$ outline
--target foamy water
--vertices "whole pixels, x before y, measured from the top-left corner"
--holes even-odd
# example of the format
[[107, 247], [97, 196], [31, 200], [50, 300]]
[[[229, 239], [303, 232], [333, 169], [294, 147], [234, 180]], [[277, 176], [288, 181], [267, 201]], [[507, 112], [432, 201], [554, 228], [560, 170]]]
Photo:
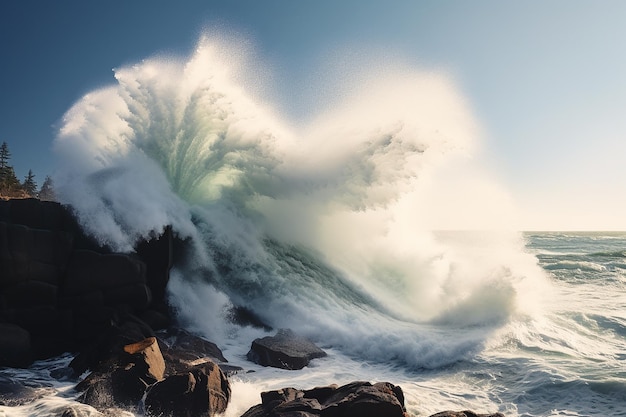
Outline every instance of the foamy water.
[[[174, 266], [168, 294], [182, 324], [219, 344], [231, 363], [257, 372], [233, 376], [233, 401], [226, 415], [237, 416], [259, 400], [260, 391], [288, 386], [303, 388], [356, 380], [389, 381], [404, 387], [409, 412], [423, 416], [447, 409], [468, 409], [524, 416], [624, 415], [624, 376], [618, 365], [624, 356], [624, 268], [622, 240], [606, 236], [587, 241], [575, 235], [539, 235], [530, 237], [505, 230], [514, 219], [514, 210], [494, 176], [483, 167], [480, 157], [480, 130], [465, 99], [446, 75], [391, 65], [383, 74], [358, 71], [355, 83], [328, 102], [326, 110], [302, 123], [287, 121], [246, 89], [246, 76], [256, 65], [231, 43], [204, 37], [191, 57], [153, 58], [115, 70], [115, 84], [87, 94], [68, 111], [54, 145], [61, 167], [55, 179], [62, 202], [72, 204], [86, 230], [112, 249], [131, 252], [136, 241], [159, 232], [168, 224], [189, 244], [189, 253]], [[289, 327], [310, 338], [330, 353], [302, 371], [293, 372], [259, 367], [244, 360], [251, 341], [267, 333], [228, 322], [226, 312], [232, 304], [248, 308], [274, 328]], [[56, 382], [57, 394], [19, 409], [0, 408], [6, 415], [47, 415], [54, 406], [49, 401], [72, 402], [71, 382]], [[431, 232], [470, 227], [484, 232]]]

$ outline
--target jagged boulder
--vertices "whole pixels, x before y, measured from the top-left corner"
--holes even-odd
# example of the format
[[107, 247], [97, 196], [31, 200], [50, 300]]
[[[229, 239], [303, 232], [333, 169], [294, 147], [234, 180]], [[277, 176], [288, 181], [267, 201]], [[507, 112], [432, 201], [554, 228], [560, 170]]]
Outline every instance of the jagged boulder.
[[138, 342], [124, 346], [123, 350], [128, 356], [128, 363], [130, 363], [136, 368], [140, 368], [142, 373], [144, 373], [157, 381], [164, 379], [165, 367], [165, 362], [158, 343], [156, 337], [150, 337]]
[[147, 414], [151, 416], [169, 415], [193, 417], [198, 416], [210, 416], [224, 412], [230, 399], [231, 389], [226, 375], [215, 362], [223, 363], [227, 362], [220, 349], [213, 343], [182, 329], [173, 328], [158, 333], [159, 339], [166, 365], [164, 379], [150, 387], [145, 397], [145, 406]]
[[251, 348], [247, 355], [247, 359], [264, 366], [269, 366], [283, 369], [294, 370], [301, 369], [309, 364], [310, 360], [326, 356], [326, 353], [309, 340], [299, 336], [289, 329], [280, 329], [275, 336], [270, 336], [262, 338], [256, 339], [252, 342]]
[[230, 399], [231, 389], [227, 377], [215, 363], [208, 361], [192, 367], [185, 372], [168, 376], [162, 381], [155, 383], [148, 391], [145, 398], [145, 408], [148, 416], [170, 416], [203, 417], [219, 414], [224, 412]]
[[[78, 375], [88, 368], [93, 371], [75, 387], [81, 394], [78, 400], [103, 412], [120, 406], [136, 412], [143, 397], [148, 415], [205, 416], [223, 412], [230, 399], [230, 386], [226, 375], [211, 358], [216, 357], [226, 360], [216, 345], [181, 329], [173, 329], [158, 333], [165, 338], [150, 337], [142, 338], [144, 332], [151, 330], [134, 317], [127, 321], [99, 339], [92, 350], [83, 351], [70, 365]], [[139, 341], [122, 345], [123, 341], [134, 340]]]
[[404, 397], [401, 388], [387, 382], [372, 384], [368, 382], [356, 381], [340, 387], [333, 385], [305, 390], [299, 390], [292, 388], [285, 388], [280, 390], [265, 392], [261, 394], [262, 403], [250, 409], [240, 417], [350, 417], [354, 416], [365, 417], [405, 417]]
[[123, 347], [121, 351], [104, 362], [99, 364], [99, 368], [90, 374], [75, 387], [79, 391], [84, 391], [79, 400], [100, 410], [121, 406], [132, 408], [137, 406], [139, 402], [143, 397], [148, 387], [158, 381], [163, 379], [165, 367], [165, 363], [160, 351], [159, 345], [155, 337], [150, 337]]
[[219, 363], [223, 363], [228, 362], [219, 348], [216, 344], [180, 328], [171, 328], [157, 333], [161, 344], [162, 351], [167, 363], [166, 374], [173, 374], [183, 370], [195, 363], [199, 363], [204, 359]]

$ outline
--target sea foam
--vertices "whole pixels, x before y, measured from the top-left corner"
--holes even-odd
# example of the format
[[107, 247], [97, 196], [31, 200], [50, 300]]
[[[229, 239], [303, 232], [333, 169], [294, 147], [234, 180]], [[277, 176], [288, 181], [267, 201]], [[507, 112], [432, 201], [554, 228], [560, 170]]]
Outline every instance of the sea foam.
[[[86, 95], [67, 112], [54, 146], [60, 166], [56, 179], [61, 200], [72, 205], [86, 230], [114, 250], [131, 252], [137, 240], [158, 234], [169, 224], [180, 238], [187, 240], [192, 254], [176, 265], [169, 290], [171, 303], [178, 309], [181, 321], [224, 343], [240, 331], [226, 320], [231, 304], [247, 307], [272, 327], [292, 327], [322, 344], [374, 362], [392, 359], [412, 367], [435, 367], [451, 363], [479, 351], [490, 334], [514, 315], [529, 312], [533, 291], [544, 285], [533, 257], [521, 251], [523, 243], [517, 234], [506, 231], [515, 217], [506, 193], [480, 161], [480, 132], [467, 103], [449, 75], [399, 66], [386, 68], [384, 73], [352, 69], [359, 81], [328, 101], [327, 108], [302, 123], [282, 119], [278, 113], [246, 91], [241, 74], [254, 71], [254, 62], [246, 61], [234, 44], [203, 36], [191, 57], [155, 57], [115, 70], [115, 83]], [[481, 229], [500, 230], [489, 234], [444, 235], [431, 232], [436, 229]]]

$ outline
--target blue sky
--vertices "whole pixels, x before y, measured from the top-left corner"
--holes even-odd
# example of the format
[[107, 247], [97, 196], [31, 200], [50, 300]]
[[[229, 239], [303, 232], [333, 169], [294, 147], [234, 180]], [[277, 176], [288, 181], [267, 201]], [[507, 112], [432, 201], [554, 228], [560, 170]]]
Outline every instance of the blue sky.
[[21, 179], [31, 167], [40, 183], [52, 169], [51, 145], [63, 113], [86, 92], [113, 82], [113, 69], [159, 53], [187, 54], [193, 49], [203, 28], [218, 28], [245, 36], [281, 86], [275, 96], [276, 106], [291, 119], [305, 118], [317, 108], [306, 85], [335, 51], [385, 51], [409, 65], [449, 73], [464, 94], [485, 134], [483, 139], [490, 166], [522, 212], [522, 227], [534, 229], [626, 229], [626, 163], [626, 54], [622, 53], [626, 38], [626, 1], [537, 1], [273, 1], [54, 1], [8, 0], [0, 3], [0, 141], [7, 141], [13, 154], [12, 162]]

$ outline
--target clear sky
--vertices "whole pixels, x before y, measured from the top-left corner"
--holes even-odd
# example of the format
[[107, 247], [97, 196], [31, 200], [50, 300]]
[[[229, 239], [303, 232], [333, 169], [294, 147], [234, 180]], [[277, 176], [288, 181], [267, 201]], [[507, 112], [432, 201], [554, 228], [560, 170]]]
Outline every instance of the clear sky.
[[51, 145], [63, 113], [86, 92], [113, 82], [113, 69], [161, 53], [187, 54], [193, 49], [203, 28], [218, 28], [246, 36], [281, 86], [275, 104], [290, 118], [303, 118], [314, 106], [310, 91], [303, 87], [336, 51], [385, 51], [417, 67], [449, 73], [464, 94], [484, 132], [484, 144], [491, 167], [519, 209], [524, 229], [626, 229], [626, 60], [626, 2], [620, 0], [480, 1], [325, 1], [222, 1], [200, 0], [163, 1], [5, 0], [0, 3], [0, 141], [7, 141], [13, 154], [12, 162], [21, 180], [32, 167], [40, 184], [51, 169]]

